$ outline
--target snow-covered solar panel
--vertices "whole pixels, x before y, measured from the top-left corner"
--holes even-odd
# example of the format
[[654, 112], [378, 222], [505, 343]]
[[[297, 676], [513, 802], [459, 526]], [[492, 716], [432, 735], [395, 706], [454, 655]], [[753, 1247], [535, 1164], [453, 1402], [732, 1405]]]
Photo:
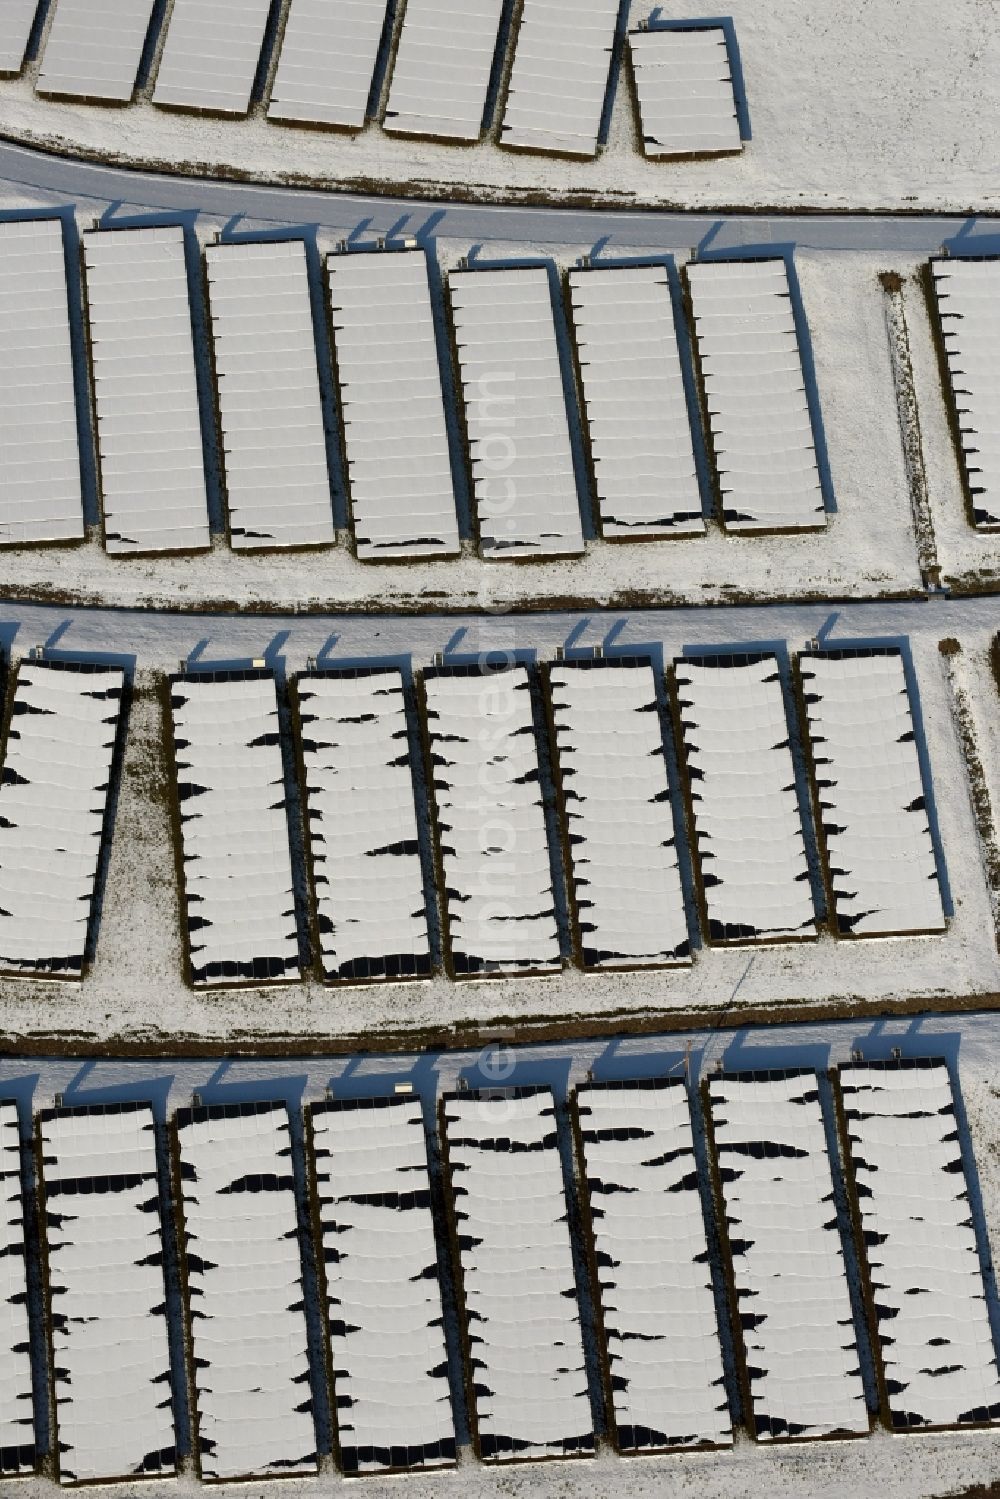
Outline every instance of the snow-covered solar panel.
[[987, 527], [1000, 526], [1000, 259], [964, 260], [956, 257], [931, 261], [939, 320], [947, 361], [953, 406], [959, 430], [966, 479], [975, 524]]
[[132, 100], [155, 0], [57, 0], [36, 87], [40, 94], [122, 103]]
[[186, 920], [192, 976], [197, 985], [295, 979], [301, 972], [275, 680], [270, 673], [243, 672], [172, 678], [170, 691], [182, 851]]
[[0, 7], [0, 76], [18, 75], [23, 67], [27, 49], [40, 0], [4, 0]]
[[719, 942], [815, 937], [815, 918], [779, 664], [774, 655], [745, 655], [677, 659], [674, 664], [680, 724], [689, 780], [697, 856], [711, 938]]
[[548, 275], [543, 267], [452, 273], [450, 291], [482, 552], [489, 558], [576, 556], [585, 549]]
[[895, 647], [802, 654], [800, 668], [821, 819], [838, 928], [843, 933], [866, 936], [938, 931], [945, 925], [938, 871], [926, 803], [903, 658]]
[[951, 1426], [1000, 1421], [1000, 1381], [966, 1179], [950, 1075], [946, 1062], [929, 1059], [841, 1066], [839, 1074], [851, 1166], [855, 1183], [891, 1423], [895, 1428]]
[[755, 1432], [760, 1441], [867, 1433], [870, 1426], [862, 1380], [818, 1080], [812, 1071], [710, 1077], [708, 1084], [712, 1123]]
[[64, 1484], [172, 1474], [176, 1466], [155, 1123], [150, 1105], [129, 1103], [44, 1111], [39, 1118], [55, 1387], [59, 1474]]
[[584, 403], [603, 535], [623, 539], [701, 534], [705, 528], [668, 274], [665, 266], [640, 266], [570, 272], [569, 283]]
[[478, 975], [558, 969], [561, 958], [529, 679], [524, 666], [491, 674], [459, 668], [425, 672], [424, 686], [438, 844], [443, 871], [447, 933], [452, 965], [458, 975]]
[[729, 1444], [732, 1439], [702, 1201], [699, 1188], [687, 1092], [683, 1082], [651, 1079], [579, 1087], [576, 1097], [607, 1363], [618, 1449], [625, 1452]]
[[648, 660], [588, 660], [551, 666], [549, 678], [559, 777], [567, 828], [575, 908], [584, 964], [594, 967], [625, 967], [690, 961], [690, 942], [679, 872], [675, 834], [654, 672]]
[[0, 545], [75, 540], [84, 536], [78, 438], [62, 226], [58, 218], [0, 222], [0, 525]]
[[248, 112], [253, 85], [259, 64], [272, 0], [174, 0], [153, 95], [154, 104], [199, 112], [244, 115]]
[[14, 1101], [0, 1102], [0, 1478], [30, 1471], [35, 1462], [33, 1393], [25, 1251], [25, 1231], [18, 1110]]
[[686, 267], [700, 365], [725, 524], [732, 531], [769, 531], [823, 528], [827, 522], [817, 461], [814, 435], [786, 267], [780, 258], [729, 262], [705, 261]]
[[407, 0], [393, 71], [384, 122], [386, 131], [458, 141], [476, 141], [481, 134], [504, 0]]
[[591, 1455], [594, 1449], [593, 1422], [583, 1350], [562, 1164], [558, 1145], [553, 1094], [546, 1088], [482, 1094], [470, 1093], [446, 1096], [441, 1105], [454, 1224], [458, 1242], [465, 1342], [473, 1393], [473, 1423], [479, 1455], [489, 1462]]
[[332, 544], [335, 537], [305, 244], [301, 240], [215, 245], [205, 252], [232, 547], [242, 550]]
[[282, 1103], [187, 1108], [176, 1115], [183, 1216], [183, 1240], [194, 1373], [197, 1445], [201, 1476], [209, 1480], [281, 1476], [315, 1472], [317, 1466], [296, 1197], [288, 1112]]
[[419, 1098], [383, 1098], [315, 1105], [311, 1112], [314, 1166], [334, 1379], [341, 1467], [349, 1474], [443, 1466], [455, 1462], [456, 1448], [422, 1106]]
[[453, 479], [425, 253], [417, 252], [335, 254], [328, 259], [333, 331], [355, 539], [359, 559], [370, 560], [457, 554], [460, 549]]
[[385, 671], [300, 675], [297, 685], [305, 782], [305, 806], [324, 976], [329, 980], [397, 979], [430, 974], [431, 967], [422, 866], [420, 857], [405, 700], [400, 672]]
[[106, 546], [111, 553], [139, 553], [207, 548], [210, 543], [204, 460], [183, 229], [179, 225], [88, 233], [83, 239]]
[[333, 6], [329, 0], [292, 0], [283, 36], [280, 55], [268, 110], [269, 119], [287, 123], [304, 123], [359, 131], [364, 125], [386, 14], [386, 0], [340, 0]]
[[502, 144], [526, 150], [585, 157], [595, 156], [613, 54], [620, 0], [523, 0], [500, 139]]
[[629, 41], [644, 155], [653, 158], [740, 152], [742, 141], [735, 100], [731, 66], [725, 31], [719, 27], [704, 27], [687, 30], [670, 28], [631, 32]]
[[80, 979], [85, 961], [121, 712], [124, 673], [119, 668], [95, 668], [22, 660], [18, 670], [0, 788], [0, 972]]

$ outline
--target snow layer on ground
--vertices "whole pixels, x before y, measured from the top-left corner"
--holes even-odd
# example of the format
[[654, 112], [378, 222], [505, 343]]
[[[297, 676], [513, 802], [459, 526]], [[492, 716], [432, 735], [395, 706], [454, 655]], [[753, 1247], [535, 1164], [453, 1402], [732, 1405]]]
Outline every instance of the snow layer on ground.
[[21, 1152], [17, 1104], [13, 1102], [0, 1102], [0, 1476], [30, 1471], [34, 1464], [34, 1422], [25, 1258], [25, 1219], [21, 1173]]
[[726, 1212], [727, 1236], [758, 1441], [868, 1433], [869, 1424], [816, 1072], [713, 1076], [708, 1082], [716, 1160]]
[[141, 1104], [49, 1111], [38, 1121], [45, 1195], [45, 1226], [54, 1364], [59, 1373], [55, 1384], [60, 1478], [65, 1484], [170, 1473], [174, 1472], [174, 1437], [157, 1167], [156, 1126], [151, 1108]]
[[461, 1268], [469, 1373], [474, 1383], [476, 1437], [481, 1457], [500, 1462], [581, 1455], [594, 1451], [593, 1422], [587, 1382], [561, 1160], [556, 1135], [554, 1098], [547, 1088], [515, 1093], [451, 1095], [442, 1103], [452, 1199]]
[[898, 1428], [1000, 1421], [1000, 1378], [986, 1301], [949, 1072], [944, 1062], [923, 1065], [844, 1066], [839, 1077], [892, 1422]]
[[189, 1314], [194, 1364], [201, 1476], [208, 1479], [274, 1476], [316, 1471], [298, 1224], [287, 1111], [281, 1104], [256, 1104], [241, 1108], [196, 1109], [177, 1117]]
[[456, 1453], [422, 1107], [420, 1099], [386, 1098], [315, 1107], [310, 1114], [336, 1398], [339, 1452], [345, 1471], [370, 1473], [385, 1469], [434, 1467], [454, 1461]]
[[618, 1445], [625, 1452], [728, 1443], [732, 1440], [702, 1203], [693, 1148], [687, 1091], [681, 1081], [650, 1080], [580, 1087], [576, 1097]]

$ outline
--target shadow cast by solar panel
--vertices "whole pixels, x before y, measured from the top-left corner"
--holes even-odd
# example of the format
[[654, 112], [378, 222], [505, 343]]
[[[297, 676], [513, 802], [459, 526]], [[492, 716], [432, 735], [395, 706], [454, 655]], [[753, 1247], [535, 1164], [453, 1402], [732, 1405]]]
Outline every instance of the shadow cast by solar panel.
[[250, 94], [250, 108], [264, 100], [269, 75], [278, 39], [278, 32], [283, 10], [283, 0], [271, 0], [261, 44], [261, 50]]
[[943, 909], [946, 919], [953, 919], [955, 912], [948, 871], [940, 829], [934, 781], [923, 716], [921, 699], [909, 636], [872, 636], [868, 637], [839, 637], [834, 641], [824, 641], [829, 650], [845, 650], [871, 648], [880, 649], [893, 648], [899, 651], [902, 659], [909, 700], [920, 773]]
[[481, 128], [487, 132], [500, 123], [497, 116], [501, 100], [501, 90], [504, 78], [505, 67], [515, 16], [521, 7], [521, 0], [503, 0], [495, 50], [487, 89]]
[[366, 122], [378, 119], [382, 93], [388, 77], [392, 49], [391, 45], [396, 16], [404, 0], [387, 0], [385, 19], [376, 54], [376, 61], [366, 106], [365, 115]]
[[609, 62], [609, 71], [597, 137], [598, 148], [607, 145], [616, 102], [621, 81], [622, 71], [625, 65], [626, 39], [631, 0], [620, 0]]
[[25, 56], [25, 63], [31, 63], [39, 60], [41, 43], [49, 14], [56, 4], [56, 0], [39, 0], [28, 40]]
[[164, 1125], [168, 1122], [170, 1094], [176, 1079], [176, 1062], [150, 1063], [151, 1071], [143, 1074], [141, 1063], [129, 1067], [126, 1079], [120, 1082], [110, 1082], [93, 1076], [104, 1059], [88, 1059], [62, 1092], [63, 1106], [67, 1108], [108, 1104], [137, 1102], [149, 1104], [158, 1123]]
[[48, 1368], [45, 1322], [45, 1294], [38, 1213], [35, 1156], [31, 1144], [35, 1092], [41, 1075], [35, 1072], [4, 1080], [0, 1085], [0, 1100], [13, 1103], [17, 1106], [21, 1145], [20, 1160], [23, 1200], [23, 1231], [32, 1390], [32, 1406], [35, 1452], [40, 1459], [51, 1455], [51, 1436], [48, 1394]]
[[150, 228], [178, 227], [182, 229], [194, 354], [197, 395], [201, 430], [210, 532], [213, 537], [223, 537], [226, 532], [226, 518], [222, 479], [222, 460], [217, 435], [210, 325], [205, 295], [202, 250], [196, 230], [200, 209], [153, 211], [119, 214], [124, 201], [119, 199], [110, 203], [99, 218], [99, 228], [105, 231]]
[[136, 93], [146, 88], [151, 82], [151, 72], [157, 53], [168, 7], [173, 0], [155, 0], [151, 10], [149, 22], [136, 76], [135, 89]]
[[0, 661], [2, 661], [5, 677], [10, 665], [10, 660], [15, 640], [21, 627], [21, 621], [0, 621]]
[[592, 1062], [590, 1070], [594, 1082], [603, 1083], [624, 1080], [669, 1077], [684, 1080], [689, 1063], [693, 1079], [697, 1080], [703, 1044], [697, 1047], [692, 1045], [690, 1052], [680, 1044], [680, 1038], [673, 1038], [674, 1044], [661, 1051], [650, 1050], [639, 1053], [623, 1049], [629, 1042], [617, 1036], [607, 1043], [603, 1050]]
[[76, 421], [78, 437], [83, 515], [85, 526], [92, 529], [100, 524], [100, 509], [96, 454], [96, 435], [92, 416], [88, 372], [88, 350], [83, 305], [81, 240], [74, 204], [34, 209], [0, 209], [0, 224], [19, 221], [60, 219], [62, 225]]
[[[1000, 223], [994, 218], [982, 219], [978, 216], [971, 216], [965, 221], [957, 234], [943, 242], [941, 249], [953, 256], [968, 257], [1000, 257]], [[983, 228], [980, 232], [977, 227], [982, 222]]]
[[590, 253], [591, 265], [601, 270], [619, 267], [662, 266], [667, 273], [684, 391], [703, 516], [707, 520], [713, 516], [715, 505], [710, 466], [700, 412], [690, 327], [687, 319], [680, 277], [674, 255], [665, 253], [627, 255], [618, 252], [611, 258], [602, 258], [608, 240], [607, 236], [596, 241]]
[[446, 278], [440, 264], [434, 230], [444, 217], [444, 212], [439, 210], [431, 215], [414, 237], [425, 253], [439, 372], [444, 406], [445, 422], [458, 521], [460, 540], [471, 541], [474, 537], [473, 504], [469, 486], [460, 418], [460, 399], [452, 360], [447, 311]]
[[291, 634], [289, 629], [278, 631], [264, 648], [251, 656], [233, 657], [210, 657], [205, 654], [212, 642], [209, 637], [202, 638], [186, 656], [186, 667], [191, 673], [251, 670], [254, 660], [263, 660], [267, 669], [273, 672], [280, 684], [285, 681], [285, 667], [283, 649]]
[[325, 283], [325, 260], [318, 241], [320, 226], [316, 224], [289, 224], [270, 229], [255, 228], [244, 230], [237, 228], [246, 215], [238, 213], [227, 222], [220, 233], [219, 244], [236, 245], [298, 241], [303, 244], [306, 258], [310, 300], [322, 410], [328, 475], [330, 480], [331, 502], [335, 528], [346, 530], [349, 524], [345, 473], [340, 446], [338, 398], [333, 369], [331, 330]]
[[746, 142], [752, 139], [751, 121], [741, 57], [735, 22], [732, 16], [693, 17], [682, 19], [669, 19], [663, 16], [661, 6], [655, 6], [649, 15], [649, 31], [686, 31], [711, 28], [720, 30], [724, 33], [733, 87], [736, 114], [742, 141]]
[[721, 247], [698, 254], [701, 262], [781, 259], [786, 269], [791, 307], [800, 356], [803, 379], [813, 436], [817, 466], [825, 512], [835, 514], [838, 508], [831, 470], [811, 336], [794, 259], [795, 242], [763, 243]]

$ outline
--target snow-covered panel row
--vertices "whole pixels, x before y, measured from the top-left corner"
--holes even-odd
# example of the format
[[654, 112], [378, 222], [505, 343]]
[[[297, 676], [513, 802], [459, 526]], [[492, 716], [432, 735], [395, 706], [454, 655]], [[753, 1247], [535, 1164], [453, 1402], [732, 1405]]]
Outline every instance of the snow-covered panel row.
[[1000, 1421], [1000, 1381], [969, 1198], [948, 1064], [932, 1059], [842, 1066], [839, 1073], [851, 1167], [855, 1182], [891, 1422], [897, 1428], [946, 1426]]
[[456, 555], [460, 549], [454, 489], [425, 252], [335, 254], [328, 259], [334, 344], [342, 414], [351, 506], [358, 557], [364, 560]]
[[449, 284], [482, 553], [489, 558], [576, 556], [585, 550], [548, 274], [542, 267], [452, 273]]
[[725, 524], [732, 531], [767, 531], [823, 528], [826, 519], [814, 437], [786, 265], [780, 258], [726, 262], [708, 260], [686, 267], [701, 372]]
[[334, 528], [305, 245], [301, 240], [213, 245], [205, 256], [222, 436], [231, 545], [239, 550], [333, 544]]
[[431, 967], [422, 865], [420, 859], [405, 700], [401, 674], [394, 670], [300, 675], [297, 685], [305, 782], [305, 806], [324, 976], [329, 980], [397, 979], [429, 974]]
[[631, 32], [629, 43], [638, 104], [643, 151], [647, 157], [660, 158], [683, 155], [705, 155], [739, 152], [742, 148], [726, 34], [723, 28], [710, 26], [690, 29], [665, 28]]
[[127, 104], [132, 98], [154, 6], [154, 0], [54, 0], [55, 13], [47, 39], [36, 88], [42, 94]]
[[423, 676], [438, 846], [442, 866], [447, 934], [452, 966], [459, 976], [554, 970], [560, 966], [560, 949], [529, 679], [524, 666], [494, 673], [457, 669], [433, 670]]
[[27, 49], [40, 0], [5, 0], [0, 9], [0, 76], [18, 75], [23, 67]]
[[435, 1467], [455, 1462], [456, 1449], [422, 1107], [420, 1099], [381, 1097], [315, 1106], [311, 1112], [315, 1178], [326, 1289], [341, 1464], [347, 1474]]
[[1000, 526], [1000, 259], [964, 259], [951, 257], [931, 261], [939, 321], [947, 360], [952, 399], [960, 435], [965, 473], [975, 524], [988, 527]]
[[708, 1087], [714, 1145], [725, 1211], [729, 1249], [756, 1435], [761, 1441], [867, 1433], [870, 1426], [863, 1387], [818, 1080], [812, 1071], [710, 1077]]
[[613, 54], [620, 0], [523, 0], [500, 139], [502, 144], [526, 150], [586, 157], [595, 156]]
[[339, 0], [335, 6], [328, 0], [292, 0], [284, 31], [279, 59], [268, 109], [268, 118], [282, 122], [329, 126], [359, 131], [364, 125], [386, 14], [386, 0]]
[[210, 545], [206, 485], [183, 230], [179, 225], [87, 233], [83, 239], [106, 546], [111, 553], [143, 553], [204, 548]]
[[584, 964], [595, 967], [624, 967], [690, 961], [690, 948], [654, 672], [648, 660], [622, 659], [553, 664], [549, 679], [558, 767], [568, 838], [575, 908]]
[[58, 219], [0, 222], [0, 519], [0, 545], [75, 540], [84, 535], [78, 439], [62, 226]]
[[213, 1480], [290, 1475], [316, 1471], [316, 1437], [313, 1419], [297, 1208], [288, 1113], [281, 1103], [201, 1107], [177, 1112], [176, 1120], [183, 1213], [183, 1243], [194, 1372], [199, 1466], [202, 1477]]
[[25, 1232], [18, 1109], [13, 1101], [0, 1102], [0, 1478], [31, 1470], [34, 1464], [34, 1413], [25, 1250]]
[[732, 1438], [702, 1201], [700, 1194], [686, 1087], [679, 1081], [648, 1079], [580, 1087], [576, 1101], [617, 1443], [623, 1452], [729, 1444]]
[[939, 880], [902, 654], [894, 648], [802, 654], [800, 668], [817, 790], [838, 929], [862, 936], [938, 931], [945, 925]]
[[774, 655], [750, 655], [680, 658], [674, 664], [679, 719], [689, 782], [697, 858], [711, 939], [722, 942], [814, 937], [816, 925], [779, 664]]
[[442, 1108], [454, 1226], [458, 1242], [475, 1435], [480, 1456], [489, 1462], [588, 1455], [594, 1451], [593, 1423], [584, 1358], [565, 1193], [552, 1092], [543, 1088], [484, 1094], [446, 1095]]
[[259, 64], [272, 0], [174, 0], [153, 94], [154, 104], [194, 111], [245, 116]]
[[275, 680], [268, 671], [185, 675], [171, 680], [170, 693], [182, 853], [186, 920], [192, 976], [198, 986], [297, 978], [301, 972]]
[[667, 269], [663, 265], [571, 271], [569, 281], [584, 406], [603, 536], [620, 540], [703, 534], [705, 527]]
[[175, 1467], [174, 1429], [154, 1116], [147, 1103], [46, 1110], [38, 1120], [54, 1367], [59, 1474], [63, 1484], [171, 1474]]
[[386, 131], [458, 141], [475, 141], [481, 134], [504, 0], [407, 0], [393, 71], [384, 124]]
[[124, 675], [119, 668], [96, 668], [23, 660], [18, 671], [0, 789], [0, 971], [79, 980], [85, 961], [121, 712]]

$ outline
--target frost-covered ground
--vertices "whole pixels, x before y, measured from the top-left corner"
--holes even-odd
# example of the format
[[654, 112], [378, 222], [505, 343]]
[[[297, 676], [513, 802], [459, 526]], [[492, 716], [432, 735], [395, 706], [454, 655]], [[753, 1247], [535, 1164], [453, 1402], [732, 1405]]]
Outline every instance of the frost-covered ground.
[[[59, 103], [34, 96], [34, 65], [22, 80], [0, 82], [0, 134], [124, 164], [166, 164], [182, 172], [248, 175], [258, 180], [311, 182], [319, 186], [362, 185], [446, 198], [592, 200], [611, 206], [887, 208], [989, 211], [1000, 205], [1000, 186], [985, 168], [995, 160], [1000, 89], [1000, 37], [994, 0], [952, 0], [942, 7], [923, 0], [865, 0], [860, 5], [808, 0], [778, 6], [771, 0], [738, 0], [729, 10], [738, 41], [752, 134], [740, 156], [685, 162], [646, 162], [637, 149], [630, 77], [622, 76], [614, 100], [607, 146], [594, 162], [570, 162], [503, 150], [496, 145], [496, 127], [474, 148], [394, 139], [373, 122], [356, 137], [270, 125], [259, 108], [251, 119], [227, 121], [167, 114], [142, 101], [126, 109]], [[716, 14], [678, 0], [631, 0], [631, 26], [657, 10], [665, 20], [693, 20]]]

